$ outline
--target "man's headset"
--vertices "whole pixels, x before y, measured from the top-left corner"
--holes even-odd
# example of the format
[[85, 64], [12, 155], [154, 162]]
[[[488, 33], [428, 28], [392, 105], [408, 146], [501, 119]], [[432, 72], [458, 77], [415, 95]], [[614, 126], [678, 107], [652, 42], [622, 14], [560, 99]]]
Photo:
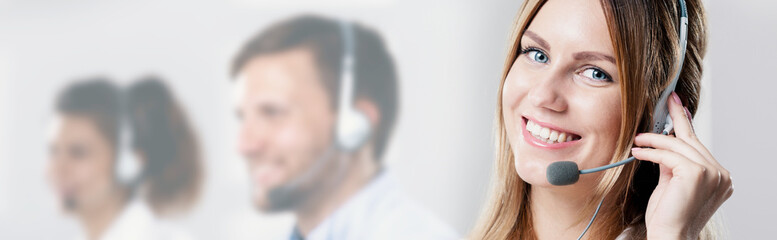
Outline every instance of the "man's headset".
[[[369, 120], [365, 113], [354, 106], [354, 96], [356, 91], [355, 78], [355, 49], [356, 41], [353, 24], [342, 20], [339, 25], [343, 48], [343, 52], [341, 60], [340, 85], [339, 91], [337, 120], [335, 127], [334, 141], [320, 156], [315, 159], [313, 165], [301, 175], [285, 185], [272, 190], [269, 194], [270, 202], [281, 205], [285, 208], [307, 197], [300, 195], [299, 189], [305, 184], [309, 184], [327, 168], [329, 161], [338, 161], [335, 172], [330, 175], [341, 177], [347, 163], [342, 159], [335, 159], [335, 153], [352, 153], [358, 151], [369, 140], [372, 130]], [[336, 184], [341, 179], [332, 179], [329, 184]]]
[[341, 37], [343, 40], [343, 51], [341, 63], [340, 89], [336, 130], [336, 141], [341, 150], [352, 152], [357, 150], [362, 147], [369, 137], [371, 132], [371, 127], [368, 117], [362, 111], [357, 109], [354, 104], [354, 96], [356, 88], [355, 83], [355, 71], [354, 67], [355, 61], [355, 38], [353, 26], [349, 22], [342, 21], [340, 24]]

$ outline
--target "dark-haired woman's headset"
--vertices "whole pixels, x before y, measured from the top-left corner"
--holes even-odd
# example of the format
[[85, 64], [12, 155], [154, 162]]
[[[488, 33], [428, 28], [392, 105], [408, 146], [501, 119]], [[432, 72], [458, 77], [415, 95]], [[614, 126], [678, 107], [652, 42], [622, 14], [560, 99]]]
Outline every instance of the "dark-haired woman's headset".
[[126, 98], [124, 98], [122, 102], [122, 106], [117, 125], [119, 128], [116, 152], [117, 159], [114, 165], [114, 175], [118, 183], [130, 187], [137, 185], [140, 180], [143, 171], [142, 170], [143, 167], [139, 161], [134, 155], [133, 144], [132, 146], [133, 134], [132, 128], [131, 126], [129, 112], [126, 106]]

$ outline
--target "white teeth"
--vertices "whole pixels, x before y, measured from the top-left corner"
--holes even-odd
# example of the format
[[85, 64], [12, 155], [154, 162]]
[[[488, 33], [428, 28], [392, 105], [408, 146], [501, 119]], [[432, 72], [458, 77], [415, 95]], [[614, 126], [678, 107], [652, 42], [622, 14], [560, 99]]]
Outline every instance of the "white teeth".
[[565, 142], [566, 140], [566, 133], [562, 133], [564, 132], [560, 133], [558, 136], [558, 140], [556, 140], [560, 143]]
[[559, 134], [557, 131], [551, 131], [550, 135], [548, 140], [552, 142], [553, 142], [557, 141]]
[[564, 132], [560, 132], [543, 127], [537, 124], [530, 120], [528, 120], [526, 124], [526, 128], [528, 132], [530, 132], [533, 136], [541, 141], [548, 143], [559, 143], [568, 142], [573, 140], [573, 135]]
[[546, 128], [543, 127], [541, 130], [539, 135], [543, 138], [547, 139], [548, 138], [550, 133], [550, 129]]
[[538, 133], [540, 129], [540, 126], [533, 122], [531, 122], [531, 126], [530, 131], [536, 134], [535, 135], [539, 135], [535, 133], [537, 133]]

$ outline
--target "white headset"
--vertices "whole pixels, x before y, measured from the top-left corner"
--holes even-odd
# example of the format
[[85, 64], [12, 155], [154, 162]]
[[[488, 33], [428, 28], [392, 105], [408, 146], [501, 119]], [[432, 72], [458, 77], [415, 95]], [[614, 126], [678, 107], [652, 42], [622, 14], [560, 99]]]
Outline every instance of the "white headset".
[[132, 186], [136, 184], [140, 177], [142, 171], [140, 162], [134, 157], [131, 141], [133, 137], [132, 134], [132, 130], [129, 121], [129, 112], [126, 106], [126, 98], [123, 98], [121, 110], [118, 115], [118, 121], [119, 131], [118, 142], [116, 146], [116, 161], [114, 165], [114, 175], [116, 178], [117, 182], [126, 186]]
[[343, 40], [343, 54], [341, 62], [340, 91], [338, 105], [338, 110], [335, 136], [337, 144], [341, 150], [349, 152], [355, 151], [364, 145], [371, 133], [371, 128], [369, 119], [363, 112], [355, 108], [354, 104], [355, 80], [354, 63], [355, 65], [355, 38], [352, 24], [341, 20], [340, 25], [341, 36]]
[[[355, 152], [365, 144], [371, 133], [371, 128], [369, 120], [363, 112], [355, 108], [353, 101], [353, 96], [355, 91], [354, 68], [354, 42], [353, 28], [350, 23], [341, 20], [340, 25], [341, 38], [343, 39], [343, 55], [341, 60], [340, 93], [338, 100], [338, 109], [334, 140], [325, 151], [315, 159], [313, 165], [304, 172], [301, 176], [294, 179], [286, 185], [273, 190], [269, 195], [281, 199], [287, 198], [293, 195], [296, 189], [302, 185], [310, 181], [316, 176], [326, 169], [326, 164], [330, 161], [334, 160], [333, 156], [338, 152], [335, 149], [345, 152]], [[334, 172], [330, 173], [336, 177], [341, 177], [347, 163], [342, 159], [338, 159], [336, 164], [339, 165]]]

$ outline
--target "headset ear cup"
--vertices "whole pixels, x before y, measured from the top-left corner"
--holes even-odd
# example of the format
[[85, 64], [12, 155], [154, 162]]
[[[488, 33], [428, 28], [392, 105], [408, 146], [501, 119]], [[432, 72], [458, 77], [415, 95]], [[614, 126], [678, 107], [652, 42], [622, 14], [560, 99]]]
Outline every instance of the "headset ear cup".
[[340, 86], [340, 93], [338, 105], [339, 111], [337, 117], [336, 130], [336, 142], [340, 149], [347, 152], [352, 152], [357, 150], [364, 145], [369, 137], [371, 130], [370, 121], [366, 114], [353, 106], [353, 102], [356, 86], [355, 81], [356, 79], [354, 67], [355, 59], [354, 51], [355, 39], [353, 26], [347, 22], [341, 22], [340, 26], [344, 47], [342, 60]]
[[359, 148], [363, 146], [369, 137], [371, 130], [370, 122], [366, 115], [360, 111], [351, 109], [353, 110], [346, 110], [341, 113], [340, 114], [336, 131], [338, 144], [341, 149], [350, 152], [358, 150]]
[[119, 183], [126, 185], [133, 184], [139, 177], [141, 170], [140, 164], [137, 160], [132, 157], [130, 153], [122, 153], [118, 159], [115, 165], [115, 175]]

